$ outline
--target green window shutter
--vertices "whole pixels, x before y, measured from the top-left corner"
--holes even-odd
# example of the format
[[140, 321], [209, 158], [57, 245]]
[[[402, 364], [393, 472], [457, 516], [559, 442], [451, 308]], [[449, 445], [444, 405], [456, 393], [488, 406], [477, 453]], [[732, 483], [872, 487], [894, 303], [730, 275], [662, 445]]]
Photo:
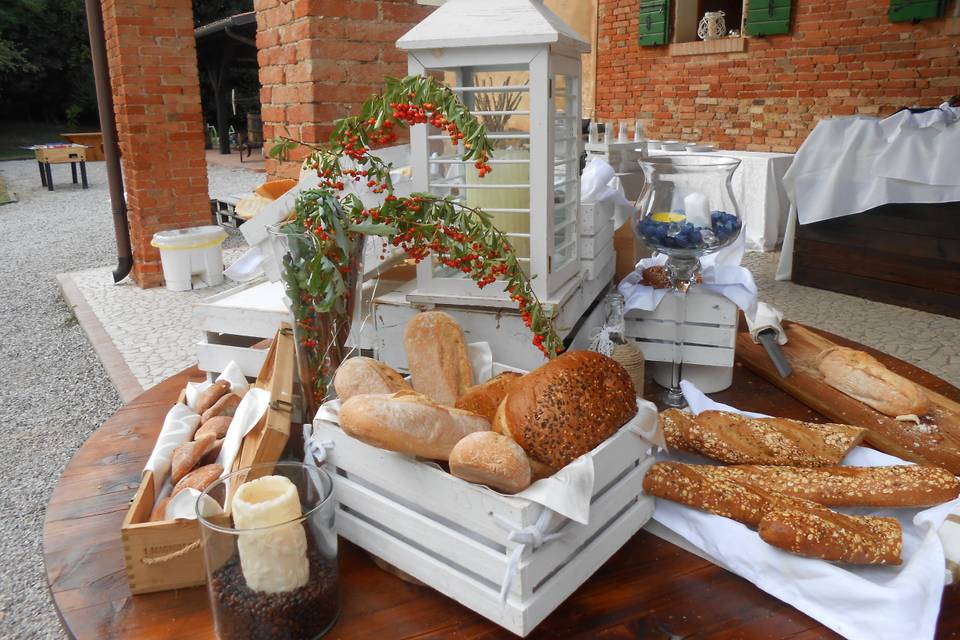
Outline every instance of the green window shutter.
[[640, 0], [639, 46], [650, 46], [667, 44], [669, 33], [669, 16], [670, 0]]
[[745, 34], [751, 36], [763, 36], [785, 34], [790, 32], [790, 23], [792, 0], [748, 0], [748, 9], [744, 27]]
[[946, 0], [891, 0], [888, 16], [890, 22], [916, 22], [927, 19], [932, 19], [944, 16]]

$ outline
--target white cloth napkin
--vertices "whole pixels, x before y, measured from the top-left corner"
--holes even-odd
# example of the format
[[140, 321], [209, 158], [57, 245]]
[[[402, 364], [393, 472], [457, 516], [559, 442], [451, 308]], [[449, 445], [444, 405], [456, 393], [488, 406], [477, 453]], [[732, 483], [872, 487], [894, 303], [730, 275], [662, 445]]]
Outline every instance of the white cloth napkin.
[[759, 334], [765, 330], [772, 329], [776, 332], [778, 344], [783, 345], [787, 344], [787, 337], [781, 323], [784, 315], [779, 310], [764, 302], [758, 302], [755, 317], [746, 317], [747, 324], [754, 342], [759, 344]]
[[[698, 285], [724, 296], [733, 302], [751, 318], [756, 314], [758, 289], [751, 272], [740, 265], [745, 249], [745, 234], [743, 229], [734, 243], [715, 253], [705, 256], [701, 259], [703, 284]], [[627, 275], [618, 285], [618, 289], [625, 301], [625, 313], [635, 309], [649, 311], [656, 309], [662, 300], [672, 290], [668, 289], [659, 289], [641, 284], [643, 270], [652, 266], [663, 266], [667, 261], [667, 255], [657, 253], [638, 262], [634, 271]]]
[[615, 208], [614, 224], [616, 228], [620, 227], [632, 216], [635, 209], [632, 203], [625, 197], [623, 188], [615, 170], [603, 156], [593, 156], [591, 160], [587, 163], [581, 176], [581, 203], [611, 203]]
[[[856, 514], [898, 517], [904, 529], [903, 564], [896, 567], [859, 566], [831, 563], [797, 556], [765, 544], [755, 532], [740, 523], [665, 500], [658, 500], [653, 519], [691, 544], [715, 563], [745, 578], [772, 595], [804, 612], [850, 640], [892, 640], [933, 638], [945, 579], [944, 549], [937, 532], [949, 513], [960, 507], [960, 500], [927, 509], [867, 509], [845, 510]], [[904, 463], [901, 459], [858, 446], [847, 457], [843, 464], [862, 466], [884, 466]], [[713, 403], [688, 382], [682, 382], [681, 387], [694, 414], [710, 408], [739, 412], [734, 408]], [[738, 412], [755, 417], [761, 414]]]

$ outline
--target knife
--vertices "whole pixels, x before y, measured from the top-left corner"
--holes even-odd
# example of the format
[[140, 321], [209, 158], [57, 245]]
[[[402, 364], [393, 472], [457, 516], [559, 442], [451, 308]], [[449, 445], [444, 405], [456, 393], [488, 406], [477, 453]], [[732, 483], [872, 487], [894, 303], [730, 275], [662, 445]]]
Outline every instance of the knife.
[[782, 351], [777, 341], [778, 334], [775, 329], [771, 328], [759, 332], [756, 337], [766, 351], [780, 376], [785, 378], [791, 375], [793, 370], [791, 365]]

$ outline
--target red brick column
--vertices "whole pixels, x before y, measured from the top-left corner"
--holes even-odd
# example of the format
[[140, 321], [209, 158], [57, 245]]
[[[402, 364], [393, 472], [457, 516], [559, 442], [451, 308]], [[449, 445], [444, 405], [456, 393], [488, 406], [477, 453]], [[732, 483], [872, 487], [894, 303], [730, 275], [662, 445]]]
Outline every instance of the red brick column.
[[[254, 0], [258, 25], [257, 39], [264, 140], [268, 149], [277, 137], [285, 136], [308, 143], [323, 141], [328, 137], [334, 120], [349, 114], [367, 97], [381, 88], [385, 76], [404, 76], [407, 70], [406, 55], [395, 48], [395, 41], [430, 12], [430, 8], [418, 5], [415, 0]], [[271, 177], [297, 175], [302, 154], [283, 164], [268, 158], [267, 171]]]
[[210, 223], [210, 214], [201, 108], [191, 0], [102, 0], [107, 50], [127, 197], [130, 232], [134, 261], [132, 277], [140, 287], [158, 286], [163, 282], [159, 252], [149, 244], [155, 231]]

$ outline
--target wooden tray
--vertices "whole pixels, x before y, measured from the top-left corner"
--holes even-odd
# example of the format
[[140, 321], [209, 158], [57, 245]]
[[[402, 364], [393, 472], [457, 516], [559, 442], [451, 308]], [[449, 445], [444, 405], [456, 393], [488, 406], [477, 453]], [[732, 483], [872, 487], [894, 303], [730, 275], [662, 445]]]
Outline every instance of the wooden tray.
[[737, 335], [737, 356], [750, 368], [778, 387], [835, 422], [850, 424], [869, 429], [865, 442], [878, 449], [910, 461], [936, 464], [960, 475], [960, 404], [924, 386], [933, 408], [921, 418], [922, 424], [898, 421], [887, 416], [827, 385], [818, 371], [816, 363], [818, 355], [825, 349], [839, 345], [827, 338], [796, 323], [783, 322], [789, 342], [781, 348], [795, 371], [787, 378], [780, 377], [762, 346], [754, 343], [748, 331]]

